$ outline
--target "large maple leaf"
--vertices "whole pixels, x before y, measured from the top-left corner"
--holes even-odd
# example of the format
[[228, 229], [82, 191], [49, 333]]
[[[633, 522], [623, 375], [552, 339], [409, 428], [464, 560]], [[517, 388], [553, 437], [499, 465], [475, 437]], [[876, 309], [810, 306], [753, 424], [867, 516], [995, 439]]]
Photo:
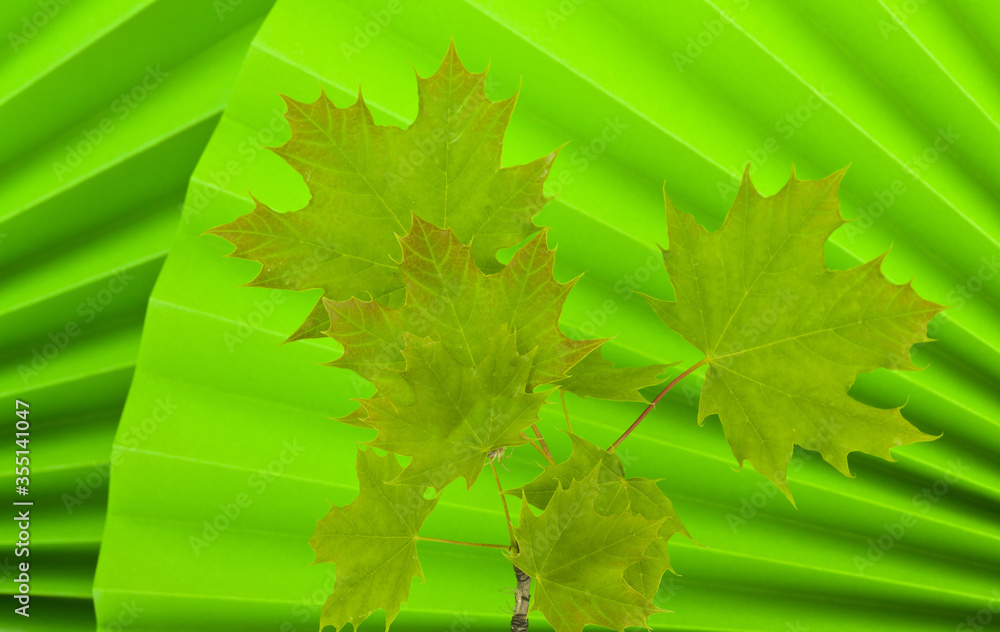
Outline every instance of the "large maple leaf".
[[381, 458], [371, 449], [357, 452], [357, 468], [360, 490], [358, 498], [346, 507], [332, 507], [329, 513], [319, 521], [310, 543], [316, 554], [315, 563], [336, 563], [335, 589], [324, 604], [321, 614], [321, 628], [331, 624], [338, 630], [349, 623], [355, 628], [377, 608], [386, 612], [386, 629], [399, 612], [400, 606], [408, 597], [412, 579], [423, 575], [416, 553], [419, 528], [437, 504], [437, 498], [427, 499], [423, 497], [423, 488], [386, 484], [403, 470], [392, 453]]
[[846, 271], [831, 271], [824, 263], [824, 244], [834, 230], [843, 224], [836, 192], [844, 170], [818, 181], [801, 181], [793, 173], [788, 183], [775, 196], [761, 197], [745, 172], [736, 200], [723, 226], [711, 234], [666, 199], [669, 247], [663, 259], [675, 291], [676, 301], [647, 300], [665, 323], [706, 354], [707, 372], [699, 404], [699, 422], [717, 413], [739, 464], [746, 460], [792, 498], [785, 475], [795, 444], [815, 451], [845, 475], [850, 475], [847, 456], [857, 450], [892, 460], [889, 448], [934, 438], [919, 431], [902, 416], [899, 408], [881, 409], [862, 404], [847, 394], [858, 374], [876, 369], [915, 370], [908, 351], [913, 344], [927, 341], [926, 325], [943, 307], [920, 298], [909, 284], [893, 285], [879, 270], [885, 255]]
[[663, 520], [653, 520], [627, 510], [603, 514], [595, 509], [595, 502], [603, 497], [599, 491], [601, 465], [597, 465], [590, 473], [564, 488], [559, 481], [541, 514], [535, 516], [526, 500], [523, 504], [515, 536], [518, 547], [517, 554], [504, 553], [517, 567], [533, 579], [536, 588], [530, 609], [540, 611], [557, 632], [580, 632], [584, 626], [592, 624], [623, 631], [626, 626], [647, 626], [647, 616], [662, 611], [626, 580], [626, 570], [643, 560], [645, 553], [658, 537]]
[[[469, 245], [477, 266], [489, 273], [501, 269], [495, 253], [516, 244], [536, 230], [532, 219], [548, 200], [542, 188], [558, 150], [522, 166], [500, 167], [503, 139], [517, 96], [496, 103], [487, 98], [484, 89], [487, 73], [471, 74], [462, 64], [452, 43], [438, 71], [428, 78], [417, 77], [419, 104], [417, 118], [407, 130], [375, 124], [361, 95], [353, 106], [338, 109], [323, 93], [314, 103], [301, 103], [285, 97], [291, 139], [275, 151], [302, 175], [313, 197], [304, 209], [282, 214], [257, 201], [252, 212], [211, 231], [236, 245], [231, 255], [262, 263], [260, 273], [247, 285], [296, 290], [322, 289], [326, 298], [341, 301], [354, 297], [375, 300], [393, 307], [403, 303], [404, 287], [396, 267], [401, 252], [396, 237], [408, 234], [412, 214], [439, 226], [452, 228], [461, 243]], [[320, 336], [327, 323], [327, 312], [320, 301], [290, 340]]]
[[594, 508], [599, 515], [606, 516], [626, 511], [657, 521], [662, 521], [658, 531], [658, 538], [649, 545], [642, 558], [626, 568], [624, 576], [629, 585], [651, 601], [658, 591], [663, 574], [672, 568], [669, 560], [668, 541], [674, 534], [681, 533], [690, 538], [690, 534], [681, 522], [670, 501], [658, 487], [655, 480], [638, 477], [626, 478], [623, 465], [618, 456], [574, 434], [570, 434], [573, 447], [572, 455], [564, 462], [547, 467], [531, 482], [521, 487], [504, 491], [509, 494], [522, 497], [530, 504], [541, 509], [546, 508], [552, 497], [560, 489], [568, 489], [573, 481], [582, 481], [597, 467], [598, 492], [594, 500]]

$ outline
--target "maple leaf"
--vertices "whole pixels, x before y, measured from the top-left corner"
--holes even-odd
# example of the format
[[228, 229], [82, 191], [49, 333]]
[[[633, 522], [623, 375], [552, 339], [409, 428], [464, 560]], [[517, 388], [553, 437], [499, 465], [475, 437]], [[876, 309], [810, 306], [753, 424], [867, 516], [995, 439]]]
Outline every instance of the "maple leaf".
[[[344, 346], [344, 354], [329, 365], [356, 371], [376, 385], [377, 393], [343, 421], [380, 431], [372, 445], [414, 458], [399, 481], [441, 488], [461, 476], [471, 485], [478, 476], [490, 451], [527, 442], [521, 431], [535, 422], [546, 393], [534, 391], [539, 385], [565, 377], [565, 372], [600, 347], [604, 340], [571, 341], [557, 326], [562, 306], [573, 283], [559, 283], [553, 278], [554, 253], [547, 248], [545, 230], [516, 252], [509, 265], [496, 274], [485, 275], [476, 264], [469, 247], [458, 242], [451, 229], [440, 229], [414, 216], [410, 234], [400, 239], [403, 255], [398, 269], [406, 288], [406, 304], [396, 309], [361, 300], [326, 301], [331, 327], [326, 333]], [[615, 388], [629, 396], [660, 367], [622, 370]], [[617, 369], [602, 360], [599, 380], [611, 381]], [[585, 366], [579, 379], [588, 380]], [[520, 390], [510, 392], [508, 381]], [[495, 383], [498, 375], [504, 378], [504, 384]]]
[[[636, 400], [639, 388], [654, 382], [663, 367], [617, 368], [599, 356], [597, 361], [585, 360], [598, 351], [604, 340], [571, 340], [559, 328], [558, 321], [564, 303], [576, 280], [561, 284], [553, 278], [554, 252], [547, 247], [545, 229], [515, 253], [509, 264], [496, 274], [485, 275], [476, 264], [470, 248], [460, 243], [450, 229], [442, 230], [414, 216], [411, 232], [400, 240], [404, 254], [398, 270], [406, 289], [406, 303], [395, 310], [377, 303], [356, 300], [326, 302], [330, 325], [326, 333], [344, 346], [344, 354], [330, 365], [355, 371], [374, 382], [388, 370], [400, 370], [405, 364], [402, 355], [404, 333], [441, 340], [458, 362], [470, 366], [483, 360], [491, 337], [501, 326], [516, 334], [518, 353], [534, 353], [527, 385], [529, 392], [543, 384], [560, 381], [561, 388], [583, 395], [594, 395], [614, 399]], [[567, 371], [577, 366], [566, 380]]]
[[590, 473], [564, 488], [558, 483], [541, 515], [534, 516], [525, 498], [515, 533], [518, 554], [504, 554], [535, 582], [535, 593], [530, 609], [540, 611], [557, 632], [580, 632], [585, 625], [593, 624], [621, 630], [628, 626], [645, 626], [649, 615], [662, 611], [628, 582], [625, 575], [627, 569], [642, 561], [645, 553], [656, 539], [663, 521], [650, 519], [626, 510], [603, 515], [595, 509], [595, 500], [600, 499], [599, 480], [601, 465], [597, 465]]
[[600, 350], [595, 350], [567, 371], [568, 376], [554, 383], [560, 388], [583, 397], [620, 401], [648, 402], [647, 398], [638, 389], [656, 385], [662, 382], [662, 375], [665, 369], [678, 363], [648, 365], [644, 367], [617, 367], [602, 356]]
[[[495, 253], [516, 244], [536, 230], [532, 218], [548, 201], [542, 185], [559, 150], [524, 165], [501, 168], [502, 141], [517, 96], [494, 103], [484, 94], [487, 72], [472, 74], [463, 66], [452, 42], [438, 71], [428, 78], [417, 77], [419, 104], [417, 117], [407, 130], [375, 124], [361, 94], [353, 106], [338, 109], [323, 93], [314, 103], [301, 103], [285, 97], [291, 136], [286, 144], [273, 150], [301, 174], [311, 193], [310, 203], [301, 210], [282, 214], [257, 201], [251, 213], [209, 231], [231, 242], [236, 247], [230, 255], [262, 263], [260, 272], [248, 285], [294, 290], [322, 289], [325, 297], [339, 302], [354, 297], [375, 300], [392, 307], [403, 303], [404, 287], [397, 268], [400, 252], [396, 237], [409, 233], [411, 213], [438, 226], [452, 228], [461, 243], [469, 245], [477, 266], [489, 273], [501, 269]], [[289, 340], [318, 337], [327, 326], [327, 311], [321, 300]]]
[[403, 470], [392, 453], [381, 458], [370, 449], [357, 452], [357, 468], [360, 490], [359, 496], [349, 505], [343, 508], [334, 506], [319, 523], [310, 544], [317, 554], [314, 563], [336, 563], [335, 589], [324, 604], [321, 615], [321, 628], [331, 624], [338, 630], [350, 622], [355, 628], [377, 609], [385, 610], [387, 630], [408, 596], [413, 577], [424, 578], [416, 553], [419, 528], [437, 504], [438, 498], [426, 499], [423, 495], [423, 488], [386, 484]]
[[[458, 477], [463, 477], [470, 488], [483, 468], [489, 452], [498, 448], [525, 444], [529, 441], [522, 431], [538, 420], [538, 412], [547, 394], [526, 392], [527, 379], [532, 363], [532, 354], [522, 355], [517, 352], [515, 338], [504, 325], [488, 339], [482, 358], [470, 364], [458, 362], [443, 342], [405, 334], [405, 370], [383, 372], [375, 380], [381, 396], [362, 401], [366, 414], [363, 422], [379, 432], [369, 445], [414, 458], [392, 482], [413, 485], [425, 485], [441, 489]], [[387, 377], [391, 380], [389, 387], [382, 381]]]
[[773, 197], [760, 196], [745, 173], [735, 202], [722, 228], [709, 234], [692, 216], [678, 211], [667, 198], [666, 209], [669, 243], [663, 259], [675, 291], [675, 303], [646, 297], [657, 314], [670, 327], [706, 354], [707, 372], [699, 404], [698, 421], [717, 413], [737, 461], [750, 463], [792, 499], [785, 475], [795, 444], [817, 451], [843, 474], [850, 476], [847, 455], [854, 450], [893, 460], [889, 448], [934, 438], [913, 427], [897, 409], [879, 409], [861, 403], [846, 394], [858, 374], [876, 369], [915, 370], [908, 352], [913, 344], [927, 341], [926, 325], [943, 307], [920, 298], [909, 284], [895, 286], [882, 275], [880, 267], [885, 255], [846, 271], [831, 271], [824, 263], [824, 244], [832, 232], [844, 223], [836, 194], [844, 169], [820, 181], [798, 181], [793, 170], [789, 182]]
[[626, 568], [624, 576], [629, 585], [651, 601], [658, 590], [664, 573], [671, 568], [667, 547], [669, 539], [677, 532], [691, 538], [668, 498], [661, 491], [654, 480], [638, 477], [626, 478], [623, 465], [617, 454], [605, 450], [574, 434], [569, 433], [573, 447], [572, 455], [562, 463], [546, 467], [531, 483], [504, 492], [522, 497], [533, 506], [544, 509], [558, 489], [568, 489], [573, 481], [581, 481], [597, 468], [598, 493], [594, 501], [595, 512], [603, 516], [628, 511], [654, 521], [662, 521], [658, 531], [658, 538], [648, 546], [642, 559]]
[[505, 324], [517, 334], [519, 352], [524, 353], [536, 348], [528, 389], [566, 376], [564, 372], [601, 344], [603, 340], [573, 341], [559, 330], [558, 320], [565, 300], [574, 283], [561, 284], [553, 278], [554, 252], [547, 248], [545, 230], [516, 252], [509, 264], [499, 273], [487, 276], [475, 265], [469, 248], [459, 243], [450, 230], [442, 230], [415, 218], [411, 234], [400, 240], [404, 253], [401, 271], [407, 290], [407, 308], [412, 314], [409, 319], [412, 328], [418, 323], [429, 323], [429, 329], [446, 344], [456, 357], [468, 362], [478, 361], [482, 357], [484, 346], [500, 325]]

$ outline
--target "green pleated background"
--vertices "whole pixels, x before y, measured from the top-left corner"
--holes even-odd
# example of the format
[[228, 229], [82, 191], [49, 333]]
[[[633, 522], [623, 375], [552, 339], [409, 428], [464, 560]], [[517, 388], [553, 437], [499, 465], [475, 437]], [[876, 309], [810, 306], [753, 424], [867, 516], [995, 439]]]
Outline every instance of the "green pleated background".
[[[845, 215], [860, 220], [836, 233], [826, 249], [830, 267], [848, 268], [892, 248], [885, 274], [952, 308], [931, 327], [938, 342], [913, 351], [922, 372], [865, 374], [851, 393], [880, 407], [902, 405], [911, 422], [942, 439], [895, 450], [898, 463], [852, 456], [855, 479], [842, 477], [813, 453], [799, 451], [790, 478], [797, 510], [749, 467], [738, 472], [717, 420], [696, 426], [697, 374], [665, 401], [624, 447], [629, 474], [658, 478], [698, 543], [676, 539], [670, 546], [679, 577], [667, 577], [657, 603], [675, 612], [653, 617], [653, 628], [684, 630], [950, 630], [990, 610], [1000, 588], [1000, 321], [998, 309], [1000, 93], [1000, 13], [988, 2], [752, 2], [444, 1], [416, 3], [279, 0], [251, 45], [227, 106], [188, 186], [180, 228], [148, 304], [137, 361], [135, 357], [145, 294], [137, 289], [129, 308], [58, 358], [28, 394], [40, 403], [35, 423], [77, 422], [38, 438], [58, 463], [113, 462], [106, 520], [93, 592], [100, 629], [312, 631], [335, 567], [313, 565], [307, 540], [328, 505], [349, 503], [356, 493], [354, 450], [371, 433], [331, 421], [370, 389], [348, 373], [320, 366], [338, 353], [328, 340], [279, 345], [304, 317], [317, 296], [238, 287], [254, 276], [257, 264], [221, 257], [230, 247], [201, 232], [250, 210], [249, 194], [282, 211], [302, 208], [309, 196], [302, 179], [274, 155], [256, 148], [287, 139], [277, 92], [311, 102], [322, 88], [342, 107], [354, 101], [359, 81], [379, 123], [406, 125], [417, 112], [413, 68], [425, 76], [436, 68], [451, 36], [473, 71], [491, 65], [490, 97], [520, 95], [504, 148], [504, 164], [522, 163], [570, 140], [549, 180], [558, 197], [537, 217], [558, 249], [557, 278], [586, 273], [566, 306], [562, 327], [574, 335], [613, 336], [607, 354], [622, 365], [680, 361], [677, 371], [699, 359], [696, 351], [662, 325], [630, 288], [670, 299], [670, 282], [656, 261], [656, 243], [666, 245], [662, 191], [709, 228], [720, 226], [748, 160], [760, 191], [775, 193], [795, 165], [800, 178], [819, 178], [851, 162], [840, 193]], [[13, 235], [34, 217], [37, 240], [0, 242], [5, 261], [20, 274], [41, 274], [2, 287], [20, 309], [5, 310], [3, 335], [26, 350], [71, 311], [110, 271], [145, 255], [153, 277], [176, 224], [183, 184], [178, 178], [156, 190], [166, 160], [150, 159], [115, 185], [94, 175], [86, 204], [68, 197], [58, 209], [33, 201], [73, 195], [45, 182], [51, 158], [32, 146], [51, 136], [24, 124], [6, 133], [3, 196], [14, 210], [0, 230]], [[419, 551], [427, 582], [415, 582], [398, 629], [504, 629], [513, 573], [498, 553], [424, 542]], [[57, 491], [59, 477], [74, 478], [64, 464], [50, 492], [47, 552], [64, 581], [47, 589], [84, 609], [104, 510], [100, 500], [67, 517]], [[429, 536], [503, 543], [506, 529], [491, 480], [484, 478], [468, 493], [452, 485], [424, 529]], [[641, 406], [569, 399], [575, 429], [599, 443], [611, 442], [641, 410]], [[535, 452], [518, 448], [502, 473], [506, 485], [527, 481], [537, 472]], [[176, 105], [147, 120], [154, 133], [134, 146], [152, 152], [166, 122], [197, 100], [178, 93]], [[557, 406], [548, 406], [541, 422], [559, 458], [568, 453]], [[113, 231], [134, 230], [171, 191], [173, 206], [143, 240]], [[42, 254], [97, 224], [106, 227], [107, 246], [92, 237], [57, 251], [95, 266]], [[10, 99], [4, 120], [33, 121], [27, 99]], [[218, 72], [215, 101], [205, 96], [205, 127], [230, 88]], [[0, 392], [24, 393], [15, 364], [7, 363]], [[134, 362], [134, 377], [109, 458], [106, 449]], [[41, 175], [8, 180], [9, 169], [30, 169], [29, 149]], [[193, 59], [192, 73], [221, 63], [224, 53]], [[117, 165], [123, 150], [108, 146], [106, 163]], [[116, 198], [134, 189], [150, 195], [138, 201]], [[143, 75], [140, 69], [120, 82], [124, 90]], [[161, 31], [137, 39], [152, 48]]]
[[[187, 0], [80, 0], [49, 2], [6, 0], [0, 8], [0, 399], [4, 410], [2, 442], [5, 451], [0, 478], [5, 501], [13, 492], [13, 410], [15, 397], [31, 403], [31, 457], [32, 545], [30, 559], [32, 606], [29, 620], [14, 614], [14, 565], [27, 560], [13, 556], [14, 522], [5, 510], [0, 531], [0, 630], [93, 630], [96, 624], [91, 590], [106, 513], [110, 451], [135, 365], [147, 301], [176, 230], [189, 177], [215, 127], [250, 44], [272, 0], [245, 0], [221, 11], [210, 2]], [[120, 97], [140, 85], [149, 74], [147, 95], [138, 89], [134, 108]], [[67, 164], [68, 146], [83, 153], [78, 161]], [[69, 323], [78, 334], [70, 339], [64, 332]], [[66, 347], [56, 353], [50, 335]], [[86, 302], [96, 300], [99, 313]]]

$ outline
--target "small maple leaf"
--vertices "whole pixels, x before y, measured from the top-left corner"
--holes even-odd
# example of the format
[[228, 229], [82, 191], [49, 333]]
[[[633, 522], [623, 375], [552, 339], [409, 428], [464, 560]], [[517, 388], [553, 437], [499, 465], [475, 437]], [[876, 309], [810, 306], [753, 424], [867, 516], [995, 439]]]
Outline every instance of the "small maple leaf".
[[[443, 342], [405, 335], [406, 345], [403, 351], [406, 370], [380, 374], [376, 381], [381, 396], [362, 401], [366, 414], [363, 423], [379, 431], [370, 445], [413, 458], [393, 483], [430, 486], [440, 490], [458, 477], [463, 477], [470, 488], [481, 471], [490, 452], [506, 446], [523, 445], [529, 441], [522, 431], [538, 420], [538, 412], [547, 394], [525, 392], [533, 357], [517, 353], [514, 335], [502, 326], [488, 340], [481, 359], [468, 364], [457, 361]], [[381, 375], [391, 376], [391, 386], [387, 388]]]
[[623, 465], [618, 456], [570, 432], [573, 448], [571, 456], [562, 463], [547, 467], [531, 482], [521, 487], [504, 491], [509, 494], [522, 497], [533, 506], [544, 509], [558, 489], [568, 489], [573, 481], [581, 481], [597, 468], [598, 493], [594, 501], [595, 511], [604, 516], [626, 511], [657, 521], [662, 521], [656, 540], [649, 545], [642, 560], [637, 561], [626, 569], [624, 575], [627, 582], [649, 600], [653, 599], [659, 588], [663, 574], [668, 570], [672, 570], [667, 549], [669, 539], [678, 532], [690, 538], [690, 534], [681, 522], [670, 501], [661, 491], [654, 480], [638, 477], [626, 478]]
[[859, 373], [877, 369], [916, 370], [910, 359], [910, 346], [930, 340], [925, 335], [927, 323], [944, 308], [919, 297], [909, 284], [893, 285], [879, 270], [885, 255], [846, 271], [831, 271], [824, 263], [824, 244], [835, 229], [844, 224], [836, 194], [844, 169], [818, 182], [795, 179], [794, 168], [789, 182], [773, 197], [760, 196], [745, 173], [735, 202], [722, 228], [711, 234], [690, 215], [679, 212], [667, 198], [666, 205], [669, 245], [663, 257], [675, 291], [675, 303], [646, 297], [657, 314], [670, 327], [706, 354], [707, 372], [699, 404], [699, 422], [717, 413], [737, 461], [748, 461], [792, 499], [785, 475], [795, 444], [815, 451], [845, 475], [851, 476], [846, 456], [854, 450], [892, 460], [889, 448], [934, 439], [911, 425], [897, 409], [879, 409], [861, 403], [846, 394]]
[[336, 563], [335, 589], [323, 605], [321, 616], [321, 627], [332, 625], [338, 630], [349, 623], [355, 628], [378, 608], [386, 612], [386, 630], [407, 598], [413, 577], [424, 578], [417, 556], [416, 547], [419, 528], [437, 504], [438, 498], [426, 499], [423, 495], [423, 488], [386, 484], [403, 470], [392, 453], [381, 458], [371, 449], [357, 452], [357, 468], [360, 490], [358, 498], [346, 507], [334, 507], [318, 524], [310, 543], [316, 554], [315, 563]]
[[663, 520], [653, 520], [629, 511], [621, 511], [604, 514], [595, 509], [595, 500], [601, 499], [599, 478], [602, 465], [597, 465], [589, 474], [563, 488], [560, 481], [541, 514], [536, 517], [525, 498], [515, 533], [518, 550], [516, 554], [505, 553], [515, 566], [531, 577], [535, 584], [535, 593], [530, 609], [540, 611], [557, 632], [580, 632], [584, 626], [592, 624], [623, 631], [626, 626], [647, 626], [647, 616], [662, 611], [648, 598], [634, 588], [626, 578], [626, 570], [642, 561], [646, 552], [657, 539]]
[[678, 363], [648, 365], [643, 367], [615, 367], [613, 363], [602, 357], [600, 349], [594, 351], [567, 371], [567, 376], [555, 383], [559, 388], [583, 397], [620, 401], [648, 402], [647, 398], [641, 393], [639, 389], [660, 384], [663, 380], [663, 374], [665, 369]]
[[[487, 73], [471, 74], [462, 64], [452, 43], [438, 71], [428, 78], [417, 77], [419, 104], [417, 118], [407, 130], [375, 124], [361, 94], [353, 106], [338, 109], [323, 93], [314, 103], [301, 103], [285, 97], [291, 140], [274, 151], [302, 175], [313, 198], [304, 209], [282, 214], [257, 201], [252, 212], [209, 231], [229, 241], [236, 247], [230, 255], [262, 263], [260, 273], [247, 285], [296, 290], [322, 289], [325, 297], [339, 302], [353, 297], [375, 300], [392, 307], [403, 303], [404, 287], [397, 270], [400, 251], [396, 237], [408, 234], [412, 214], [438, 226], [451, 228], [462, 243], [470, 246], [476, 264], [487, 273], [501, 269], [495, 253], [516, 244], [536, 230], [532, 217], [549, 201], [542, 188], [558, 150], [522, 166], [500, 167], [503, 138], [517, 97], [491, 102], [484, 90]], [[327, 327], [327, 311], [320, 301], [290, 340], [320, 336]]]

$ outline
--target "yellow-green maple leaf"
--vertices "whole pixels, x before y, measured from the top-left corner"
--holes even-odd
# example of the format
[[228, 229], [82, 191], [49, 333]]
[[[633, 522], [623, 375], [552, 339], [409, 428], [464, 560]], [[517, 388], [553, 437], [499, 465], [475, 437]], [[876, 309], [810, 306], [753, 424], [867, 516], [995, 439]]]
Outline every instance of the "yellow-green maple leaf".
[[563, 378], [566, 371], [598, 347], [603, 340], [572, 340], [560, 331], [558, 323], [563, 304], [573, 284], [558, 283], [552, 275], [553, 253], [547, 247], [545, 230], [516, 252], [509, 265], [496, 274], [486, 275], [476, 265], [470, 248], [460, 243], [450, 229], [443, 230], [415, 217], [409, 234], [400, 240], [404, 252], [399, 274], [407, 289], [406, 305], [397, 309], [354, 299], [342, 302], [326, 301], [331, 327], [326, 333], [344, 346], [344, 354], [330, 365], [354, 370], [374, 382], [385, 369], [403, 369], [402, 354], [404, 333], [441, 340], [458, 362], [470, 366], [484, 359], [491, 338], [501, 326], [517, 334], [517, 351], [522, 354], [534, 353], [527, 389]]
[[661, 383], [664, 369], [677, 363], [651, 365], [640, 367], [615, 367], [613, 363], [604, 358], [599, 349], [594, 351], [567, 371], [566, 377], [556, 382], [556, 386], [566, 391], [575, 393], [583, 397], [621, 401], [648, 402], [647, 398], [639, 390]]
[[[470, 364], [457, 361], [443, 342], [405, 334], [405, 370], [385, 372], [375, 380], [381, 395], [361, 402], [366, 412], [363, 422], [379, 432], [370, 445], [413, 458], [406, 468], [394, 479], [394, 483], [429, 486], [440, 490], [459, 477], [464, 478], [470, 488], [481, 471], [490, 452], [501, 447], [523, 445], [529, 441], [522, 431], [538, 420], [538, 412], [546, 397], [545, 393], [527, 393], [526, 388], [533, 354], [522, 355], [517, 352], [514, 336], [504, 325], [487, 339], [482, 358]], [[387, 387], [383, 379], [391, 379]]]
[[[546, 395], [535, 387], [564, 378], [565, 372], [590, 354], [598, 353], [602, 340], [571, 340], [559, 330], [558, 319], [572, 283], [558, 283], [552, 275], [554, 256], [547, 247], [545, 230], [516, 252], [509, 265], [491, 276], [479, 270], [469, 248], [458, 241], [450, 229], [443, 230], [415, 217], [409, 234], [401, 240], [403, 255], [399, 270], [406, 289], [406, 305], [396, 309], [355, 299], [342, 302], [326, 301], [331, 325], [327, 333], [344, 346], [344, 354], [330, 365], [354, 370], [373, 382], [379, 392], [343, 421], [380, 431], [372, 445], [414, 458], [398, 481], [441, 488], [461, 476], [471, 485], [479, 474], [490, 451], [527, 442], [521, 432], [536, 421]], [[619, 391], [628, 395], [649, 379], [650, 369], [615, 369], [605, 360], [596, 383], [620, 370]]]
[[559, 482], [540, 515], [535, 516], [527, 500], [523, 501], [518, 527], [514, 530], [518, 549], [516, 554], [504, 553], [514, 564], [532, 578], [535, 587], [530, 609], [540, 611], [557, 632], [580, 632], [585, 625], [599, 625], [618, 630], [631, 626], [647, 626], [647, 616], [662, 611], [626, 580], [626, 570], [642, 561], [648, 548], [659, 538], [658, 532], [664, 520], [652, 520], [629, 510], [603, 515], [595, 509], [595, 501], [602, 499], [599, 490], [601, 465], [597, 465], [590, 473], [565, 488]]
[[408, 596], [412, 580], [416, 576], [423, 580], [423, 574], [417, 558], [416, 548], [419, 528], [437, 504], [437, 498], [427, 499], [422, 495], [425, 488], [387, 484], [402, 471], [394, 455], [379, 456], [371, 449], [357, 452], [357, 468], [360, 490], [358, 498], [346, 507], [332, 507], [329, 513], [319, 521], [310, 545], [316, 552], [315, 563], [336, 563], [335, 588], [322, 607], [320, 627], [331, 625], [339, 630], [349, 623], [355, 628], [377, 609], [385, 610], [387, 630]]
[[[469, 246], [478, 267], [489, 273], [501, 269], [495, 253], [516, 244], [536, 230], [532, 219], [548, 200], [541, 190], [558, 150], [525, 165], [501, 167], [502, 142], [517, 96], [494, 103], [485, 94], [486, 73], [468, 73], [452, 43], [438, 71], [428, 78], [417, 77], [419, 104], [417, 117], [407, 130], [375, 124], [362, 96], [349, 108], [337, 108], [323, 93], [314, 103], [301, 103], [285, 97], [291, 139], [275, 151], [303, 176], [313, 198], [304, 209], [282, 214], [257, 201], [252, 212], [211, 231], [237, 246], [230, 255], [261, 262], [261, 272], [247, 285], [296, 290], [322, 289], [326, 298], [341, 301], [356, 297], [395, 306], [403, 303], [404, 288], [397, 270], [400, 252], [396, 237], [409, 233], [411, 213], [438, 226], [452, 228], [461, 242]], [[321, 301], [291, 339], [319, 337], [329, 321]]]
[[672, 568], [669, 561], [668, 540], [678, 532], [690, 538], [689, 534], [676, 513], [671, 502], [658, 487], [655, 480], [638, 477], [626, 478], [623, 464], [617, 455], [571, 433], [573, 449], [571, 456], [564, 462], [546, 467], [532, 482], [506, 491], [510, 495], [521, 496], [534, 507], [545, 509], [556, 490], [569, 488], [572, 482], [582, 480], [597, 468], [598, 493], [594, 501], [595, 511], [604, 516], [627, 511], [662, 523], [658, 531], [658, 538], [646, 549], [643, 558], [626, 568], [624, 577], [631, 586], [652, 602], [658, 590], [663, 574]]
[[745, 173], [735, 202], [721, 228], [710, 234], [689, 215], [678, 211], [668, 199], [665, 206], [670, 245], [663, 258], [675, 291], [675, 302], [648, 299], [655, 312], [672, 329], [705, 353], [708, 368], [699, 405], [698, 421], [717, 413], [738, 462], [748, 461], [791, 497], [785, 474], [795, 444], [815, 451], [845, 475], [850, 475], [847, 454], [857, 450], [891, 460], [891, 447], [932, 439], [909, 423], [897, 408], [881, 409], [862, 404], [847, 394], [858, 374], [876, 369], [915, 370], [908, 351], [913, 344], [927, 341], [926, 323], [943, 308], [919, 297], [909, 284], [893, 285], [879, 269], [885, 255], [846, 271], [828, 270], [824, 260], [824, 243], [843, 222], [836, 193], [844, 170], [818, 181], [801, 181], [794, 176], [775, 196], [761, 197]]

